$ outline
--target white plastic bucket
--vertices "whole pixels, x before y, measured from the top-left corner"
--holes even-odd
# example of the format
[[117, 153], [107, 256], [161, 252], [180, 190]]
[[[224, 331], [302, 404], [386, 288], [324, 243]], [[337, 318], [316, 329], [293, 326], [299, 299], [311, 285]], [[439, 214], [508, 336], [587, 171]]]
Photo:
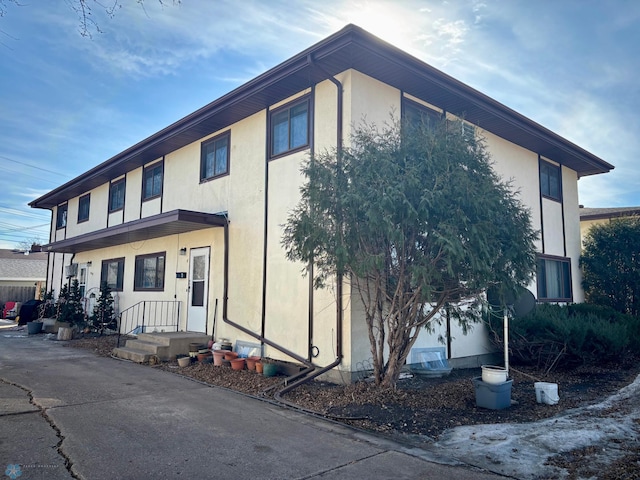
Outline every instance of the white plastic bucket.
[[507, 381], [507, 372], [506, 368], [495, 366], [482, 365], [482, 381], [486, 383], [493, 384], [499, 384], [503, 383]]
[[559, 399], [558, 389], [558, 385], [556, 383], [540, 382], [535, 382], [534, 384], [536, 396], [537, 403], [542, 403], [550, 405], [554, 405], [558, 403]]

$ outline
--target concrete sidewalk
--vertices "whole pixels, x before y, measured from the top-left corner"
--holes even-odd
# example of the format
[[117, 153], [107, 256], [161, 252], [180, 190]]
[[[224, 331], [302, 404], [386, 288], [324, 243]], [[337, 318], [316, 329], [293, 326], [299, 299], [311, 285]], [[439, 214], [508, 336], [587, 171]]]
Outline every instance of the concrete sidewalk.
[[20, 479], [69, 479], [73, 475], [85, 479], [207, 478], [288, 479], [350, 479], [373, 478], [416, 479], [424, 478], [485, 480], [503, 478], [445, 459], [436, 463], [432, 454], [408, 447], [331, 422], [219, 388], [209, 387], [174, 374], [136, 364], [99, 357], [81, 349], [65, 348], [61, 342], [44, 340], [44, 336], [4, 330], [0, 334], [0, 468], [11, 466], [20, 470]]

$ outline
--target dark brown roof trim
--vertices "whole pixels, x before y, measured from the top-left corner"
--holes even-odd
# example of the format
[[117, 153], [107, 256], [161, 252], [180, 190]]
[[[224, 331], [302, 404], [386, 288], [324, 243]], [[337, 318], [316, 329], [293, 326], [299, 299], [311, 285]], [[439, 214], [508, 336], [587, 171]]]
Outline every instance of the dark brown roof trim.
[[227, 222], [226, 215], [212, 214], [183, 210], [175, 210], [125, 223], [45, 245], [43, 247], [43, 252], [76, 253], [162, 237], [209, 228], [224, 226]]
[[352, 68], [437, 106], [512, 142], [576, 170], [580, 176], [607, 172], [614, 168], [610, 164], [509, 108], [354, 25], [348, 25], [343, 29], [180, 120], [30, 203], [33, 208], [52, 208], [130, 171], [224, 128], [333, 75]]
[[581, 207], [579, 212], [580, 216], [580, 220], [595, 220], [616, 218], [638, 216], [640, 215], [640, 207], [622, 207], [600, 208], [587, 208]]

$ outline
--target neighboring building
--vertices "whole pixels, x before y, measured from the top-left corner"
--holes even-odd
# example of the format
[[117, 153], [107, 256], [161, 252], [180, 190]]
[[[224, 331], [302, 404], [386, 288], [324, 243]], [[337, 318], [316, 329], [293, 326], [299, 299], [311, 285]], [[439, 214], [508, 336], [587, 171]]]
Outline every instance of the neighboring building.
[[580, 205], [579, 213], [580, 215], [580, 227], [581, 239], [583, 243], [588, 232], [593, 225], [607, 223], [614, 219], [636, 216], [640, 216], [640, 207], [622, 207], [600, 208], [586, 208]]
[[6, 249], [0, 249], [0, 303], [3, 304], [10, 301], [23, 303], [34, 298], [39, 298], [41, 291], [45, 286], [47, 269], [47, 262], [48, 254], [40, 252], [32, 252], [26, 253], [21, 251]]
[[[535, 229], [539, 229], [539, 281], [531, 286], [539, 301], [582, 302], [578, 263], [580, 251], [577, 180], [583, 176], [604, 173], [613, 168], [610, 164], [505, 106], [351, 24], [335, 34], [29, 204], [52, 211], [51, 242], [43, 248], [50, 253], [48, 287], [58, 292], [68, 277], [77, 277], [87, 293], [106, 279], [118, 293], [119, 310], [126, 313], [144, 301], [180, 302], [178, 328], [236, 340], [266, 343], [265, 355], [287, 360], [286, 351], [320, 365], [336, 366], [328, 373], [335, 379], [349, 380], [351, 374], [367, 367], [370, 351], [359, 297], [351, 292], [347, 283], [313, 291], [309, 278], [300, 274], [304, 266], [287, 260], [281, 245], [282, 227], [299, 198], [301, 164], [310, 152], [329, 149], [349, 140], [353, 125], [365, 119], [380, 124], [407, 111], [461, 117], [485, 139], [499, 175], [511, 180], [531, 212]], [[493, 351], [484, 327], [479, 325], [466, 337], [454, 326], [449, 356], [455, 365]], [[433, 334], [423, 333], [415, 347], [438, 346], [437, 335], [446, 333], [444, 325]]]

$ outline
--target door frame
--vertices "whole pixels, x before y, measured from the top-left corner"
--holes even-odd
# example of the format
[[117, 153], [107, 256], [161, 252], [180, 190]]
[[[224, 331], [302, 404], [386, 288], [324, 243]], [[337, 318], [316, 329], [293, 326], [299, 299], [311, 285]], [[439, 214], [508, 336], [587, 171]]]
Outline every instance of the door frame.
[[[199, 315], [204, 315], [204, 324], [202, 333], [207, 333], [207, 327], [209, 300], [211, 261], [211, 247], [198, 247], [190, 249], [189, 258], [188, 284], [186, 326], [186, 331], [202, 332], [199, 330], [194, 330], [190, 329], [190, 317], [194, 321], [193, 317], [198, 312]], [[206, 270], [204, 277], [203, 306], [192, 307], [193, 283], [194, 263], [193, 258], [202, 255], [206, 256], [206, 261], [205, 266]], [[192, 328], [200, 328], [202, 319], [198, 319], [198, 323]], [[193, 310], [196, 308], [203, 308], [203, 312]]]

